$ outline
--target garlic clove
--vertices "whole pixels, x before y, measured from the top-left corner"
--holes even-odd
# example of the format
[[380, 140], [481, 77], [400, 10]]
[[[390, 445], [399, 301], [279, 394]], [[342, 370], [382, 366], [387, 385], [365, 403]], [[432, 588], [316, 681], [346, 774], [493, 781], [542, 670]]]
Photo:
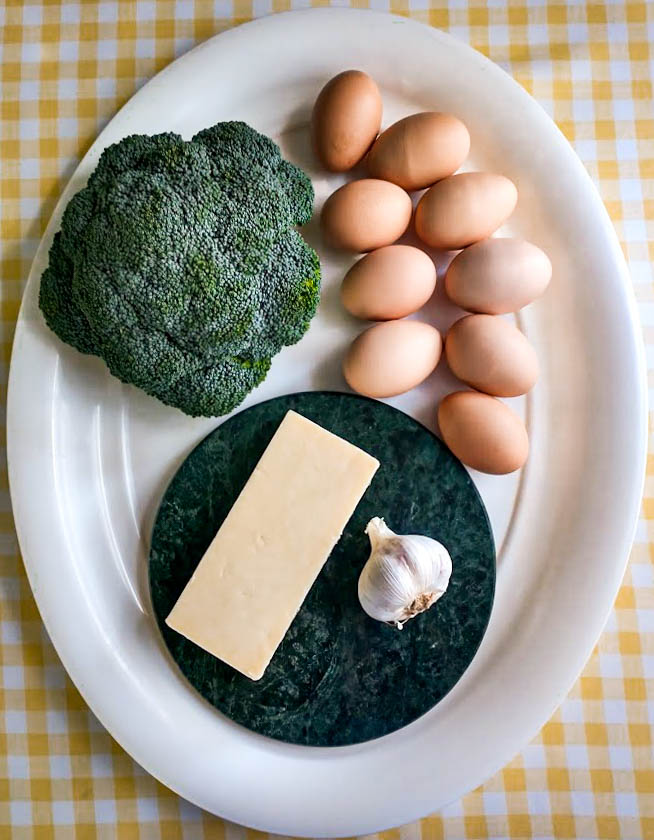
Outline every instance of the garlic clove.
[[447, 590], [452, 570], [451, 558], [447, 550], [440, 542], [422, 535], [399, 535], [394, 533], [380, 517], [372, 518], [365, 529], [371, 544], [371, 555], [362, 570], [358, 584], [358, 595], [362, 607], [371, 618], [391, 624], [401, 629], [407, 621], [431, 607]]

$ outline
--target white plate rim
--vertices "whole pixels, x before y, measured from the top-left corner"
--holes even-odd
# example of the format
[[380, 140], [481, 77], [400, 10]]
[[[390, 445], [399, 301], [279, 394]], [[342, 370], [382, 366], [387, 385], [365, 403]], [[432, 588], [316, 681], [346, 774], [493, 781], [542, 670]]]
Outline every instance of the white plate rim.
[[[589, 176], [561, 133], [556, 130], [561, 151], [579, 179], [596, 198], [594, 209], [606, 240], [610, 243], [619, 272], [623, 297], [620, 303], [629, 316], [634, 370], [641, 387], [629, 408], [638, 446], [632, 448], [633, 456], [628, 466], [632, 478], [630, 495], [624, 504], [631, 511], [623, 524], [620, 554], [622, 562], [616, 565], [612, 578], [606, 581], [606, 596], [592, 629], [570, 660], [566, 685], [558, 685], [547, 703], [541, 703], [529, 736], [545, 722], [574, 682], [587, 659], [607, 618], [625, 568], [640, 508], [647, 450], [647, 391], [644, 354], [635, 301], [626, 266], [613, 226]], [[20, 354], [21, 333], [25, 328], [24, 303], [19, 316], [9, 381], [7, 427], [10, 486], [20, 547], [33, 545], [33, 535], [27, 534], [33, 508], [26, 492], [26, 469], [21, 462], [26, 446], [22, 397], [15, 382], [21, 371]], [[321, 17], [350, 24], [354, 15], [374, 15], [419, 31], [419, 37], [430, 37], [437, 43], [453, 45], [451, 36], [404, 18], [368, 11], [328, 8], [284, 13], [256, 20], [219, 34], [174, 62], [178, 68], [192, 54], [196, 54], [218, 39], [246, 39], [266, 29], [271, 31], [301, 17], [310, 24]], [[103, 723], [107, 717], [101, 698], [74, 664], [70, 649], [63, 641], [66, 634], [62, 631], [62, 603], [57, 606], [38, 597], [37, 601], [46, 627], [63, 662], [87, 703]], [[320, 836], [351, 833], [340, 826], [316, 823], [316, 815], [303, 815], [301, 819], [250, 818], [247, 813], [234, 812], [226, 802], [219, 812], [228, 818], [258, 828], [296, 834]], [[212, 810], [216, 806], [195, 796], [193, 791], [156, 765], [140, 748], [138, 742], [113, 726], [109, 727], [114, 737], [153, 775], [188, 799]], [[508, 761], [525, 741], [524, 732], [505, 745], [492, 763], [478, 768], [477, 778], [448, 797], [452, 800], [480, 782]], [[410, 796], [398, 803], [392, 822], [397, 825], [422, 815], [432, 809], [423, 802], [410, 801]], [[509, 79], [504, 72], [466, 45], [456, 42], [456, 49], [470, 61], [483, 66], [486, 73]], [[170, 64], [134, 96], [118, 114], [123, 115], [136, 107], [151, 85], [161, 85], [174, 70]], [[541, 125], [549, 120], [532, 98], [511, 80], [526, 112]], [[388, 820], [382, 825], [375, 822], [374, 814], [369, 808], [367, 813], [353, 819], [354, 830], [361, 833], [388, 827]], [[39, 564], [33, 551], [24, 552], [25, 565], [33, 590], [38, 591]], [[72, 181], [58, 203], [47, 230], [52, 228], [71, 192]], [[102, 141], [103, 131], [83, 160], [92, 159]], [[42, 553], [48, 549], [47, 535], [40, 538]], [[39, 478], [30, 464], [31, 480]], [[36, 282], [32, 272], [27, 284]]]

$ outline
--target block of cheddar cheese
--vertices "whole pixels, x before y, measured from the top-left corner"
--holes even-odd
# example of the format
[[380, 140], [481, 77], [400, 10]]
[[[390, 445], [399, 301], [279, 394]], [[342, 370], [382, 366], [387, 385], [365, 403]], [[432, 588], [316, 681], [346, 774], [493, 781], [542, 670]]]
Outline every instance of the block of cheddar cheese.
[[260, 679], [379, 466], [379, 461], [360, 449], [295, 412], [288, 412], [165, 622], [170, 627], [253, 680]]

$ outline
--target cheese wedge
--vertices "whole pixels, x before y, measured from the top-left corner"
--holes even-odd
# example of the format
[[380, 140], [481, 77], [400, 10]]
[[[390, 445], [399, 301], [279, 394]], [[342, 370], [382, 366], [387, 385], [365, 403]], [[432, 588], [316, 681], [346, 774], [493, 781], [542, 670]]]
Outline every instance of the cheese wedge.
[[375, 458], [291, 410], [286, 415], [166, 621], [170, 627], [253, 680], [260, 679], [380, 464]]

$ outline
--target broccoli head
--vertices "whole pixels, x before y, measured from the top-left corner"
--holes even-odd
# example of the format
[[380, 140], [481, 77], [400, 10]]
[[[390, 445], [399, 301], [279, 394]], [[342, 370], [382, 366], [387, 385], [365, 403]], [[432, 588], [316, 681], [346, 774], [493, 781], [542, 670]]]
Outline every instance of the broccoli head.
[[172, 133], [151, 136], [133, 135], [105, 149], [86, 187], [70, 200], [50, 250], [49, 264], [42, 277], [39, 303], [48, 325], [61, 339], [84, 353], [101, 356], [114, 376], [191, 415], [214, 416], [230, 412], [266, 376], [273, 355], [302, 338], [316, 310], [320, 292], [320, 264], [317, 256], [295, 228], [311, 219], [314, 194], [310, 179], [297, 167], [283, 159], [276, 143], [241, 122], [224, 122], [202, 131], [189, 142]]

